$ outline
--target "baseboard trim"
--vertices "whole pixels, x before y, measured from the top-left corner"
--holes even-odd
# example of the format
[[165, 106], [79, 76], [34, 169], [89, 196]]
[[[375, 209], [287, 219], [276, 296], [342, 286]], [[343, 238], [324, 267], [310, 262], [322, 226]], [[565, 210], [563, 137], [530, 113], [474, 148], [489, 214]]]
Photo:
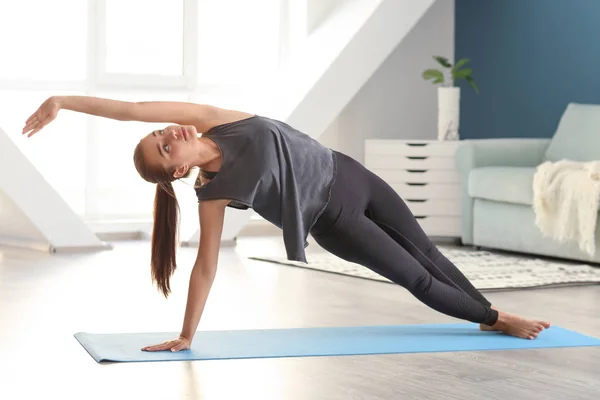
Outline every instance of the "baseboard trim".
[[[221, 243], [221, 247], [235, 247], [236, 245], [236, 240], [234, 239], [232, 240], [222, 240]], [[180, 245], [182, 247], [197, 248], [199, 245], [199, 243], [188, 241], [182, 241]]]
[[99, 232], [95, 234], [100, 240], [105, 241], [120, 241], [137, 240], [141, 240], [146, 239], [150, 236], [144, 232], [138, 231], [132, 231], [130, 232], [124, 231], [120, 232]]
[[0, 247], [29, 250], [48, 253], [82, 253], [99, 251], [112, 250], [113, 246], [106, 242], [102, 242], [98, 245], [82, 246], [60, 246], [56, 247], [47, 242], [13, 238], [0, 237]]
[[104, 242], [99, 246], [86, 246], [74, 247], [68, 246], [54, 247], [50, 246], [50, 253], [67, 253], [71, 254], [76, 253], [85, 253], [97, 251], [106, 251], [113, 250], [113, 246], [111, 244]]

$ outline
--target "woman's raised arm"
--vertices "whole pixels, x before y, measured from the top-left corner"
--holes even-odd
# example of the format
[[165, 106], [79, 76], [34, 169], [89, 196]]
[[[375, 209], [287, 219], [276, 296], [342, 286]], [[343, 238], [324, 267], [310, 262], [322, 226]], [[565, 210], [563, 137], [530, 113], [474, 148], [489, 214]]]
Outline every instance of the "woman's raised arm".
[[156, 122], [172, 123], [182, 125], [194, 125], [199, 132], [204, 132], [223, 118], [231, 111], [221, 109], [213, 106], [182, 102], [163, 102], [159, 101], [147, 102], [129, 102], [89, 96], [54, 96], [47, 99], [27, 120], [22, 133], [31, 136], [36, 133], [57, 117], [59, 110], [63, 109], [116, 120], [125, 121]]

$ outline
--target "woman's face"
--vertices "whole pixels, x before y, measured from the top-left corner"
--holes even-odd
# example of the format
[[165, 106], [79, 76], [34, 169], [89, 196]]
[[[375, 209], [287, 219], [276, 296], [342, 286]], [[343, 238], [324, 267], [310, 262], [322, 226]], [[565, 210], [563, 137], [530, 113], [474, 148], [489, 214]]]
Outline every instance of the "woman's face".
[[185, 175], [189, 169], [193, 167], [198, 156], [200, 143], [198, 139], [196, 127], [192, 126], [171, 125], [161, 130], [153, 131], [140, 141], [145, 159], [149, 164], [163, 168], [168, 171], [175, 170], [174, 177], [178, 178]]

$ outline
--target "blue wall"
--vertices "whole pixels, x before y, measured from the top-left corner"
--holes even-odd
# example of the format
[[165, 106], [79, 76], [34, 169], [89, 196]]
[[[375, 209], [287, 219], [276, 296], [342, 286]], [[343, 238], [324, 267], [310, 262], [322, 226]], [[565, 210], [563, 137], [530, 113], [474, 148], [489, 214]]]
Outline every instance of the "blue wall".
[[525, 137], [552, 137], [562, 113], [569, 102], [590, 103], [600, 104], [600, 0], [455, 0], [455, 59], [469, 58], [474, 77], [480, 89], [478, 96], [467, 84], [461, 83], [461, 109], [460, 134], [462, 139], [478, 138]]

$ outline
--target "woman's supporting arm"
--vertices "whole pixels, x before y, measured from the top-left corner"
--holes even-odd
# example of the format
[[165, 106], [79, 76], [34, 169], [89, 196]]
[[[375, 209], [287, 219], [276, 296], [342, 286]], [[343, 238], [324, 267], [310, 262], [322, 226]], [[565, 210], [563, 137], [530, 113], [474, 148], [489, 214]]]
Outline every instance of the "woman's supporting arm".
[[206, 304], [216, 274], [225, 210], [228, 200], [216, 200], [214, 201], [201, 202], [199, 206], [200, 226], [201, 235], [197, 258], [190, 277], [188, 296], [183, 325], [179, 337], [162, 343], [145, 347], [141, 350], [148, 351], [177, 351], [188, 349], [191, 345]]
[[224, 220], [225, 210], [229, 200], [215, 200], [217, 201], [200, 202], [199, 207], [200, 229], [200, 241], [197, 259], [191, 274], [184, 322], [182, 327], [181, 336], [192, 342], [195, 333], [205, 306], [210, 290], [216, 274]]

